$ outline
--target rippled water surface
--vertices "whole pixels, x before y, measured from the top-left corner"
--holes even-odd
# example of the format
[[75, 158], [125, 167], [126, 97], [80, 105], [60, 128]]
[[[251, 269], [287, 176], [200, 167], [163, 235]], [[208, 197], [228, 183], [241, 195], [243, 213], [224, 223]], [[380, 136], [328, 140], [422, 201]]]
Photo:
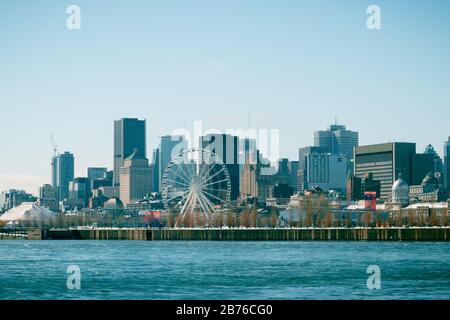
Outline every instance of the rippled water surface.
[[[450, 299], [450, 243], [360, 242], [181, 242], [109, 241], [0, 241], [0, 299]], [[381, 290], [368, 290], [366, 283], [368, 276], [366, 270], [369, 265], [378, 265], [381, 270]], [[71, 265], [78, 265], [81, 271], [81, 290], [71, 290], [67, 288], [67, 268]]]

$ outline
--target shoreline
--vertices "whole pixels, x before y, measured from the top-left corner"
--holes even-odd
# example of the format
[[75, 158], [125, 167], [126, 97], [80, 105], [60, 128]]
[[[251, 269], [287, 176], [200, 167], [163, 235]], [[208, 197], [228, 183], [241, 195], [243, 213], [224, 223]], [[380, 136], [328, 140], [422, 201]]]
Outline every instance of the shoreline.
[[80, 228], [54, 229], [30, 229], [22, 232], [0, 233], [0, 240], [24, 239], [31, 240], [124, 240], [147, 241], [409, 241], [420, 242], [432, 241], [445, 242], [450, 241], [450, 227], [406, 227], [372, 228], [359, 227], [349, 228], [263, 228], [163, 228], [159, 229], [153, 228]]

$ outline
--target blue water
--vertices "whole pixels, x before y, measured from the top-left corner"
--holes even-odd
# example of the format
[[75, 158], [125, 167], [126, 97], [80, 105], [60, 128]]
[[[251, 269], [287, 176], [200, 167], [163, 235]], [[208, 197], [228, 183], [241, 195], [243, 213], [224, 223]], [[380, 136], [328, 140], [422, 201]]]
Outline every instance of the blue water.
[[[450, 243], [362, 242], [196, 242], [94, 241], [0, 241], [0, 299], [450, 299]], [[66, 283], [68, 275], [65, 271], [69, 265], [79, 265], [81, 272], [81, 290], [68, 290]], [[366, 283], [368, 276], [366, 270], [369, 265], [378, 265], [381, 270], [381, 290], [368, 290]]]

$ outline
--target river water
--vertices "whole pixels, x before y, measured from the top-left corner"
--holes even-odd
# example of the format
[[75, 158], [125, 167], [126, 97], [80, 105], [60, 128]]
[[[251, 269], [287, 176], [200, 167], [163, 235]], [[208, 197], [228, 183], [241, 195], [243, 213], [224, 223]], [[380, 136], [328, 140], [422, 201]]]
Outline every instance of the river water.
[[[257, 242], [117, 241], [0, 241], [0, 299], [347, 299], [450, 299], [450, 243], [400, 242]], [[369, 290], [367, 286], [367, 268], [373, 264], [380, 268], [380, 289]], [[79, 274], [66, 273], [69, 266], [79, 267]], [[70, 289], [80, 283], [80, 289]]]

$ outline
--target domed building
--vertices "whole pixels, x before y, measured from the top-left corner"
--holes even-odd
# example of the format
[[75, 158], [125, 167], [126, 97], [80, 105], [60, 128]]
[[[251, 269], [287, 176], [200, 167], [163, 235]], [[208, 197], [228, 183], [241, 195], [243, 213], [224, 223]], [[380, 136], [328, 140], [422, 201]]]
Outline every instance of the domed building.
[[420, 202], [437, 202], [444, 201], [448, 198], [444, 187], [442, 183], [438, 180], [439, 174], [432, 174], [430, 171], [425, 177], [420, 185], [415, 185], [410, 187], [410, 197], [413, 201]]
[[116, 215], [119, 214], [123, 214], [124, 212], [124, 206], [121, 200], [117, 198], [112, 198], [105, 202], [103, 206], [103, 207], [106, 212], [112, 214]]
[[392, 203], [400, 204], [402, 208], [408, 206], [409, 202], [409, 186], [407, 182], [403, 180], [402, 175], [403, 174], [399, 174], [398, 180], [395, 181], [392, 187]]

